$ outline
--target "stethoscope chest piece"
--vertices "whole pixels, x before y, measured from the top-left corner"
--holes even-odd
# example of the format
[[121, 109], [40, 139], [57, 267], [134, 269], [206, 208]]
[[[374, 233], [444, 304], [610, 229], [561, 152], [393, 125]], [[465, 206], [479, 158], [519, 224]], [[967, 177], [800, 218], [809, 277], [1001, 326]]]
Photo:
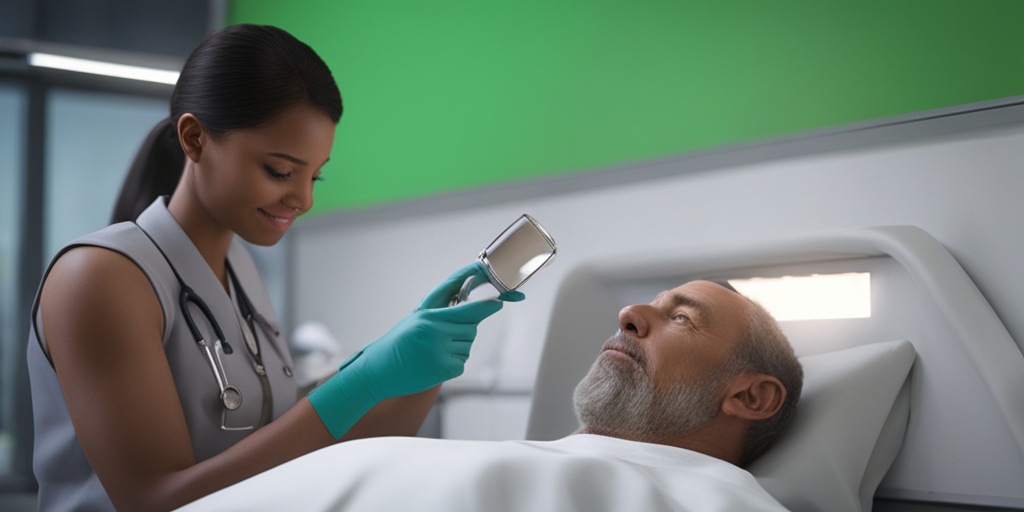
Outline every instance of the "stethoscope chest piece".
[[233, 411], [239, 408], [242, 403], [242, 396], [239, 389], [233, 385], [228, 384], [221, 390], [220, 397], [221, 401], [226, 409]]

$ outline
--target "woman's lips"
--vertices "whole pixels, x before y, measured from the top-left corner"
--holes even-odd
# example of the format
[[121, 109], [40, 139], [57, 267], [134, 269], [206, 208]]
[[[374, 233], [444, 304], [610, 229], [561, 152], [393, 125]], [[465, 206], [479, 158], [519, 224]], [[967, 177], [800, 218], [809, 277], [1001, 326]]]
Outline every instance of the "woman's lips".
[[291, 225], [295, 217], [282, 217], [273, 215], [260, 207], [259, 211], [264, 217], [274, 225], [279, 228], [285, 229]]

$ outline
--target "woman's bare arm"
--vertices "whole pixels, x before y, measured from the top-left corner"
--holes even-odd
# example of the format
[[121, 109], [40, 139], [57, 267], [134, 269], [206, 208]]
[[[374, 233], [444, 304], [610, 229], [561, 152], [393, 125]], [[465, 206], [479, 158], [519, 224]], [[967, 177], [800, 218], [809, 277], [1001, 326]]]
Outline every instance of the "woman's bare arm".
[[[173, 509], [270, 468], [335, 442], [306, 398], [277, 419], [212, 459], [196, 464], [185, 418], [162, 345], [163, 318], [160, 304], [144, 273], [125, 256], [102, 248], [84, 247], [70, 250], [56, 262], [42, 290], [43, 330], [82, 448], [117, 509], [159, 510]], [[387, 400], [370, 411], [346, 434], [345, 439], [386, 435], [414, 435], [437, 397], [437, 387], [419, 394]]]

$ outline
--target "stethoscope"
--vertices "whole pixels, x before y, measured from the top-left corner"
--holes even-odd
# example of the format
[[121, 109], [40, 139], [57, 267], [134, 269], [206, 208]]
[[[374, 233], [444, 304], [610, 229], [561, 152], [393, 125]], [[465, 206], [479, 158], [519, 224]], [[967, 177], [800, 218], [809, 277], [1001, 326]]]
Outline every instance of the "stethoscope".
[[[217, 383], [222, 410], [221, 429], [226, 431], [251, 430], [258, 428], [270, 422], [273, 402], [272, 391], [262, 357], [260, 340], [254, 324], [259, 324], [265, 332], [275, 336], [280, 334], [263, 316], [259, 314], [245, 293], [229, 262], [225, 262], [238, 302], [236, 314], [246, 347], [262, 387], [263, 400], [259, 422], [255, 425], [240, 427], [233, 427], [226, 425], [226, 413], [237, 409], [241, 406], [243, 397], [240, 389], [229, 382], [222, 360], [223, 354], [233, 354], [232, 346], [226, 341], [220, 325], [203, 299], [185, 283], [168, 257], [148, 232], [139, 226], [140, 230], [148, 237], [167, 262], [180, 286], [179, 297], [179, 306], [190, 332], [198, 346], [204, 353]], [[190, 304], [197, 308], [213, 331], [215, 338], [212, 344], [206, 341], [192, 315]], [[283, 369], [286, 376], [292, 377], [291, 367], [285, 365]], [[271, 343], [281, 360], [285, 360], [276, 345]]]

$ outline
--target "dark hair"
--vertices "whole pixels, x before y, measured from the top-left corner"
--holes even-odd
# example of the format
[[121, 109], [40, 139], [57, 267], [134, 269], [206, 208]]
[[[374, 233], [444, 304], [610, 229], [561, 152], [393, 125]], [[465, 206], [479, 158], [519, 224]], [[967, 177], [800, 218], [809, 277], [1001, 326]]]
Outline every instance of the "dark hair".
[[183, 171], [185, 157], [177, 136], [177, 122], [183, 114], [190, 113], [198, 119], [214, 138], [222, 137], [232, 130], [260, 127], [273, 121], [290, 108], [305, 104], [322, 111], [335, 123], [339, 122], [343, 109], [340, 93], [330, 70], [314, 50], [284, 30], [271, 26], [242, 24], [227, 27], [209, 34], [193, 51], [185, 62], [170, 101], [170, 117], [159, 123], [150, 133], [141, 146], [122, 185], [111, 219], [112, 223], [135, 219], [157, 197], [172, 193]]
[[751, 422], [746, 433], [746, 442], [741, 455], [740, 466], [744, 468], [765, 453], [772, 444], [778, 438], [793, 419], [802, 390], [803, 376], [803, 369], [790, 343], [771, 314], [758, 303], [747, 298], [752, 307], [748, 308], [748, 323], [747, 328], [733, 354], [732, 363], [736, 365], [740, 371], [750, 371], [766, 374], [779, 379], [786, 391], [786, 398], [779, 411], [770, 418]]

